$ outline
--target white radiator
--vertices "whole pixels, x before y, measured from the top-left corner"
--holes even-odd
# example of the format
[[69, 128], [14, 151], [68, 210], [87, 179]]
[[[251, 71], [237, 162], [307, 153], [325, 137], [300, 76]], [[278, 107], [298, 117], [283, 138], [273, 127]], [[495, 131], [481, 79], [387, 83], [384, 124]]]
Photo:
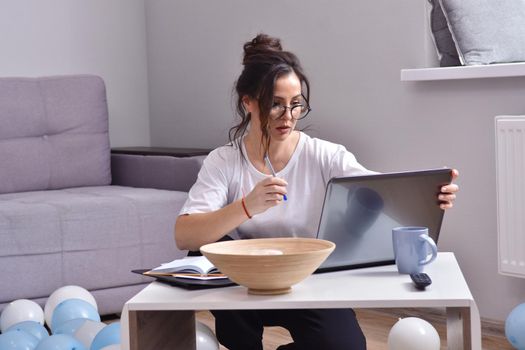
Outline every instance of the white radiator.
[[496, 140], [497, 196], [498, 252], [499, 270], [501, 274], [521, 277], [525, 277], [525, 116], [499, 116], [495, 118]]

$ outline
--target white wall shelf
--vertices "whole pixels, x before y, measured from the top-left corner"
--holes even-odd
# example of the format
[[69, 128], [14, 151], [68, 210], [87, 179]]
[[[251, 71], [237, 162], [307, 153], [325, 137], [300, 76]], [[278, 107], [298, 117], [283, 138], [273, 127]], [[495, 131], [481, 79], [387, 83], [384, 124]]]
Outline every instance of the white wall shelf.
[[423, 81], [446, 80], [469, 79], [489, 78], [508, 77], [525, 76], [525, 62], [520, 62], [518, 63], [513, 63], [497, 64], [474, 66], [440, 67], [432, 68], [408, 69], [401, 69], [401, 81]]

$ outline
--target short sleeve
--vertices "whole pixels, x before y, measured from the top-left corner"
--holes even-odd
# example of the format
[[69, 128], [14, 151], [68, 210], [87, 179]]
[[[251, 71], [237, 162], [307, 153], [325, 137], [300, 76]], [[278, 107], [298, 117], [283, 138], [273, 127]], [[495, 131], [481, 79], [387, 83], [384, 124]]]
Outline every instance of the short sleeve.
[[205, 160], [199, 172], [197, 180], [188, 193], [188, 197], [179, 214], [180, 215], [195, 213], [201, 213], [214, 211], [224, 207], [227, 203], [228, 185], [227, 168], [228, 162], [218, 150], [211, 152]]
[[329, 178], [335, 177], [352, 176], [365, 175], [378, 173], [367, 169], [357, 161], [356, 157], [343, 146], [341, 145], [336, 145], [331, 155], [330, 166]]

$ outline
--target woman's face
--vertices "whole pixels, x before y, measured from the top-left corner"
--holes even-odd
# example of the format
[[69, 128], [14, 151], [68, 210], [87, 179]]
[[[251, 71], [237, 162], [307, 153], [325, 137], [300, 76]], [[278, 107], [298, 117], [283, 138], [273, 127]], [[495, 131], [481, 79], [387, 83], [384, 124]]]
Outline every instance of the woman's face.
[[[299, 104], [303, 101], [301, 93], [301, 83], [296, 74], [292, 72], [292, 73], [282, 76], [275, 81], [274, 91], [273, 106], [279, 107], [278, 105], [289, 107]], [[273, 141], [283, 141], [291, 134], [295, 127], [297, 120], [292, 118], [290, 108], [287, 108], [282, 117], [273, 120], [271, 111], [268, 121], [268, 134]], [[260, 130], [260, 116], [258, 104], [256, 100], [251, 100], [246, 105], [247, 109], [251, 114], [251, 120], [252, 126]], [[272, 111], [276, 109], [280, 108], [272, 108]], [[278, 115], [274, 115], [273, 117], [278, 117]]]

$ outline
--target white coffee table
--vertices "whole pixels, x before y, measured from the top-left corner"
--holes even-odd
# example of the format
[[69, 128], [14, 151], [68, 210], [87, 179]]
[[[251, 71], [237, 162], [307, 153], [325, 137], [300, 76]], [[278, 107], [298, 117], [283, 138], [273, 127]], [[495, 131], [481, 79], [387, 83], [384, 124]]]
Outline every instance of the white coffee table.
[[153, 282], [126, 303], [121, 316], [122, 338], [122, 349], [140, 350], [155, 349], [195, 349], [195, 311], [201, 310], [236, 309], [350, 308], [446, 308], [447, 318], [447, 335], [448, 349], [458, 350], [468, 349], [481, 350], [481, 332], [479, 312], [453, 253], [439, 253], [435, 262], [427, 266], [426, 271], [434, 282], [424, 292], [415, 289], [408, 275], [398, 275], [395, 265], [392, 265], [312, 275], [292, 288], [292, 293], [274, 296], [249, 295], [244, 287], [239, 286], [191, 291], [157, 282]]

